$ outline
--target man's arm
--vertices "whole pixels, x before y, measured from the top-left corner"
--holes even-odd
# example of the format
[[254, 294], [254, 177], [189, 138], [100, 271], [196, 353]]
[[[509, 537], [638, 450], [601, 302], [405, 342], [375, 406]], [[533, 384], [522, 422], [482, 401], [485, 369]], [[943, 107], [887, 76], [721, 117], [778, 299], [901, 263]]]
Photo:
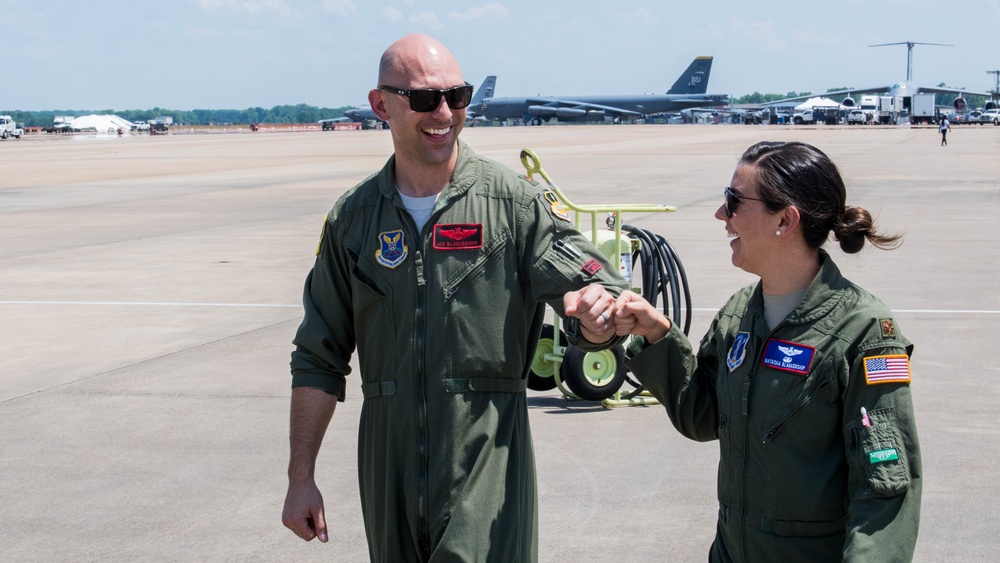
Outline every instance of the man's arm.
[[282, 516], [283, 524], [304, 540], [309, 541], [316, 537], [325, 543], [328, 539], [322, 496], [314, 480], [315, 464], [322, 441], [335, 409], [338, 397], [325, 391], [309, 387], [295, 387], [292, 391], [290, 414], [290, 458], [288, 470], [289, 484]]

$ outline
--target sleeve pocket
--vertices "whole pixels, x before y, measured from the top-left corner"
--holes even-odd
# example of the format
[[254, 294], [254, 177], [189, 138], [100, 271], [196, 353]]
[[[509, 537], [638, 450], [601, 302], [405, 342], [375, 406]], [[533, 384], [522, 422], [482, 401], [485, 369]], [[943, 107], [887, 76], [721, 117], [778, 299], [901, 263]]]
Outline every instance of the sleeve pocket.
[[855, 438], [851, 462], [866, 480], [864, 493], [866, 497], [885, 498], [896, 496], [906, 492], [909, 486], [909, 471], [907, 465], [907, 454], [899, 437], [899, 432], [893, 408], [874, 409], [868, 412], [871, 423], [867, 428], [856, 422], [852, 423], [852, 432]]

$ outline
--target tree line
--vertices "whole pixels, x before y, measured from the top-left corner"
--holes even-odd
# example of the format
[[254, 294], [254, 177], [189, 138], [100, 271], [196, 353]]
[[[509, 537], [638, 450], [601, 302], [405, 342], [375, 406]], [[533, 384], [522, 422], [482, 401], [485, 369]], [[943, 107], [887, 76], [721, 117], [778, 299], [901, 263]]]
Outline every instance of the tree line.
[[[333, 108], [318, 107], [305, 104], [275, 106], [269, 109], [254, 107], [241, 110], [233, 109], [216, 109], [174, 110], [156, 107], [145, 110], [64, 110], [22, 111], [0, 110], [0, 114], [11, 115], [13, 120], [25, 127], [46, 127], [52, 125], [55, 116], [77, 116], [94, 114], [115, 115], [133, 122], [145, 122], [162, 117], [171, 117], [174, 124], [197, 125], [217, 125], [261, 123], [267, 124], [314, 123], [323, 119], [341, 118], [352, 106]], [[792, 92], [782, 94], [756, 92], [731, 99], [733, 104], [762, 104], [786, 98], [812, 96], [811, 92]], [[969, 108], [983, 107], [987, 98], [976, 96], [964, 96]], [[827, 89], [827, 91], [850, 90], [849, 86]], [[938, 103], [943, 105], [952, 101], [939, 99]], [[940, 83], [938, 87], [947, 87]]]
[[275, 106], [269, 109], [254, 107], [242, 110], [232, 109], [198, 109], [186, 111], [155, 107], [147, 110], [56, 110], [34, 111], [14, 111], [0, 110], [0, 114], [10, 115], [14, 121], [25, 127], [46, 127], [52, 125], [55, 116], [66, 116], [75, 117], [94, 114], [105, 115], [115, 115], [132, 122], [145, 122], [162, 117], [171, 117], [174, 124], [197, 125], [213, 125], [263, 123], [275, 124], [298, 123], [314, 123], [320, 120], [344, 117], [344, 112], [353, 107], [325, 108], [302, 104]]

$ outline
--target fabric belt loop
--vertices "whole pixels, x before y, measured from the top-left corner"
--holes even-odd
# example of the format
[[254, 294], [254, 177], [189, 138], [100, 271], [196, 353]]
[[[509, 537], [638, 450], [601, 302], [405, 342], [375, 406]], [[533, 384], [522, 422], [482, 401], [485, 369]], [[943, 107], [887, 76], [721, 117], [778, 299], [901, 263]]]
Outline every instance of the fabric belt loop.
[[377, 381], [377, 382], [362, 383], [362, 390], [364, 398], [376, 398], [382, 396], [390, 396], [396, 393], [395, 381]]

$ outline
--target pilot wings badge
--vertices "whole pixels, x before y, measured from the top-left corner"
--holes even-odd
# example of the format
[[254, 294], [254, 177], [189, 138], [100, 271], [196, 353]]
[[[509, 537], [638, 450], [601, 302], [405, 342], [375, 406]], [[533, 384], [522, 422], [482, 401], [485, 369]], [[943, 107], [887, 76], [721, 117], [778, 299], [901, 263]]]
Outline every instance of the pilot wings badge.
[[381, 247], [376, 253], [376, 260], [382, 265], [388, 268], [393, 269], [400, 265], [405, 259], [408, 253], [408, 249], [404, 243], [403, 234], [402, 230], [393, 231], [380, 233], [378, 236]]

